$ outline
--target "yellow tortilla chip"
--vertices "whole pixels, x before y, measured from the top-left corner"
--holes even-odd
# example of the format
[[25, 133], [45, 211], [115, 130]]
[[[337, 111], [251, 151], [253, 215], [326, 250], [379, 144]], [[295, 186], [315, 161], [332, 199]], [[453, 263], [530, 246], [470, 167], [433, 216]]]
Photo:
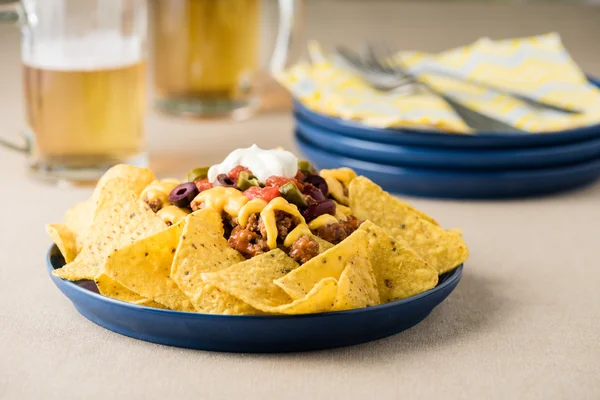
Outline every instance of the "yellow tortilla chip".
[[422, 213], [417, 212], [411, 207], [400, 200], [393, 197], [365, 177], [358, 177], [350, 183], [350, 206], [355, 216], [362, 220], [370, 220], [382, 228], [394, 238], [405, 240], [412, 249], [440, 274], [442, 274], [455, 268], [465, 261], [468, 257], [469, 253], [467, 246], [461, 236], [447, 231], [433, 223], [430, 219], [424, 218]]
[[191, 214], [192, 216], [202, 218], [206, 224], [210, 225], [211, 229], [211, 233], [217, 234], [222, 236], [224, 233], [223, 221], [220, 213], [212, 208], [206, 208], [195, 211]]
[[144, 299], [137, 301], [133, 302], [133, 303], [138, 305], [152, 308], [163, 309], [168, 309], [168, 308], [161, 304], [155, 302], [149, 299]]
[[339, 279], [349, 259], [358, 251], [366, 251], [368, 241], [366, 232], [357, 230], [342, 242], [310, 260], [284, 277], [275, 280], [275, 284], [282, 288], [288, 295], [294, 299], [300, 299], [306, 296], [317, 283], [326, 278], [330, 278]]
[[170, 277], [170, 273], [173, 260], [183, 229], [183, 221], [152, 235], [123, 247], [109, 254], [104, 265], [104, 273], [131, 291], [174, 310], [185, 311], [195, 311], [191, 302], [184, 293]]
[[132, 191], [138, 196], [140, 195], [144, 188], [155, 180], [156, 178], [154, 174], [150, 169], [126, 164], [119, 164], [110, 168], [100, 179], [97, 184], [93, 197], [96, 198], [99, 194], [105, 184], [109, 181], [116, 178], [120, 178], [127, 188]]
[[305, 297], [295, 300], [291, 303], [275, 307], [269, 308], [268, 312], [276, 314], [285, 314], [292, 315], [318, 313], [331, 311], [333, 306], [338, 289], [337, 279], [333, 278], [325, 278], [316, 284]]
[[96, 204], [99, 198], [103, 188], [108, 181], [117, 178], [121, 178], [121, 184], [139, 196], [143, 189], [156, 179], [151, 169], [124, 164], [120, 164], [112, 167], [100, 178], [91, 198], [85, 201], [76, 204], [67, 211], [65, 217], [65, 223], [69, 229], [73, 232], [76, 238], [78, 252], [82, 249], [84, 240], [93, 221], [94, 215], [97, 208]]
[[331, 248], [334, 246], [333, 244], [320, 238], [321, 237], [315, 236], [313, 234], [312, 238], [319, 244], [319, 253], [322, 253]]
[[136, 303], [141, 301], [148, 300], [142, 296], [128, 289], [116, 281], [111, 278], [103, 273], [94, 278], [99, 291], [102, 295], [126, 302], [132, 303]]
[[281, 250], [277, 249], [262, 254], [218, 272], [201, 274], [204, 281], [235, 297], [261, 311], [276, 314], [304, 314], [330, 311], [333, 306], [337, 292], [337, 281], [333, 278], [327, 278], [320, 281], [302, 298], [294, 300], [279, 287], [273, 283], [275, 279], [280, 278], [297, 268], [298, 264], [290, 258]]
[[143, 297], [138, 294], [131, 291], [109, 277], [105, 274], [101, 274], [94, 279], [100, 293], [105, 296], [110, 297], [122, 301], [144, 306], [153, 308], [166, 309], [164, 305], [155, 302], [149, 299]]
[[230, 247], [219, 229], [215, 228], [213, 224], [202, 217], [201, 213], [194, 213], [187, 217], [179, 245], [176, 252], [171, 271], [171, 277], [190, 299], [198, 312], [222, 314], [255, 314], [257, 310], [236, 298], [203, 281], [201, 277], [202, 273], [219, 271], [244, 260], [242, 255]]
[[234, 296], [257, 309], [267, 312], [272, 308], [290, 303], [294, 300], [278, 286], [273, 283], [273, 281], [286, 275], [298, 267], [298, 264], [279, 249], [275, 249], [242, 262], [220, 271], [211, 273], [203, 273], [202, 278], [205, 282], [213, 285], [225, 292]]
[[93, 220], [94, 208], [94, 203], [91, 199], [76, 204], [67, 211], [65, 215], [65, 224], [73, 233], [76, 239], [77, 253], [83, 248], [84, 241]]
[[380, 304], [380, 298], [372, 266], [367, 256], [361, 253], [356, 253], [348, 262], [338, 281], [338, 289], [333, 308], [334, 311], [346, 310], [374, 306]]
[[144, 202], [138, 199], [136, 194], [128, 189], [120, 177], [106, 182], [98, 197], [97, 210], [91, 227], [85, 240], [83, 248], [74, 261], [53, 272], [56, 276], [65, 279], [72, 280], [93, 279], [102, 272], [102, 265], [109, 254], [115, 250], [123, 247], [143, 238], [165, 229], [166, 225], [161, 219], [156, 216]]
[[59, 249], [64, 258], [66, 263], [72, 262], [75, 258], [77, 254], [77, 248], [76, 239], [74, 234], [66, 225], [62, 224], [46, 224], [46, 230], [48, 234], [52, 239]]
[[359, 229], [366, 232], [368, 236], [368, 254], [375, 276], [382, 303], [403, 299], [423, 292], [436, 286], [438, 282], [438, 272], [431, 267], [420, 257], [402, 240], [396, 240], [390, 236], [381, 228], [369, 221], [365, 221]]

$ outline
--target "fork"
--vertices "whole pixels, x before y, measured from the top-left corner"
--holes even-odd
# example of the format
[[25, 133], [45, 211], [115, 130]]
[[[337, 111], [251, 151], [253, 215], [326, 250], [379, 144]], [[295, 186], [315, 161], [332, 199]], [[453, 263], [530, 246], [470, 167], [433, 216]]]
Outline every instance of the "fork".
[[[466, 78], [460, 76], [447, 71], [428, 71], [440, 76], [444, 76], [499, 93], [516, 98], [530, 105], [538, 108], [556, 111], [571, 114], [581, 114], [580, 110], [569, 109], [555, 105], [539, 100], [530, 97], [513, 91], [499, 88], [480, 81], [476, 81]], [[399, 64], [391, 61], [394, 57], [394, 53], [390, 51], [386, 45], [376, 47], [368, 44], [367, 49], [368, 59], [379, 68], [381, 72], [393, 75], [398, 73], [407, 74], [407, 71]]]
[[343, 47], [338, 47], [336, 51], [348, 65], [352, 69], [374, 88], [378, 90], [408, 95], [420, 92], [427, 92], [432, 93], [443, 99], [457, 114], [465, 124], [476, 131], [522, 133], [526, 132], [496, 119], [480, 113], [465, 106], [421, 81], [401, 68], [395, 68], [392, 74], [390, 66], [383, 63], [380, 58], [375, 55], [373, 50], [369, 49], [369, 54], [365, 57]]

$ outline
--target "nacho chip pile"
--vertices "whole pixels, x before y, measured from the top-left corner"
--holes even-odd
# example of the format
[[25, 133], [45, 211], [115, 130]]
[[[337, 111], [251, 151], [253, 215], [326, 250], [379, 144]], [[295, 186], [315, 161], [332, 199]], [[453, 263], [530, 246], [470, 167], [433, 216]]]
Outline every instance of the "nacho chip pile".
[[413, 296], [437, 286], [439, 275], [455, 268], [466, 260], [469, 252], [459, 232], [452, 230], [443, 230], [435, 220], [385, 192], [372, 182], [345, 169], [327, 171], [327, 180], [342, 182], [349, 190], [334, 192], [350, 206], [349, 210], [363, 222], [359, 229], [335, 246], [319, 239], [320, 254], [301, 265], [277, 248], [249, 259], [230, 247], [226, 239], [220, 212], [208, 207], [191, 213], [169, 227], [139, 196], [156, 179], [149, 169], [118, 164], [100, 180], [90, 200], [74, 206], [67, 212], [64, 223], [49, 224], [46, 230], [63, 254], [66, 264], [53, 272], [56, 276], [69, 280], [95, 280], [101, 295], [143, 306], [189, 312], [238, 315], [301, 314], [348, 310], [372, 306]]

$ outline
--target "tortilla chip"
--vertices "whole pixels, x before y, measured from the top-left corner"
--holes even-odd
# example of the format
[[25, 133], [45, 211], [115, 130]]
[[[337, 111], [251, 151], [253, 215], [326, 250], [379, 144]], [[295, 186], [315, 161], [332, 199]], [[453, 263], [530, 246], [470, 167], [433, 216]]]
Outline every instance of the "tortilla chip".
[[126, 164], [119, 164], [110, 168], [98, 181], [93, 197], [96, 198], [99, 194], [105, 184], [112, 179], [119, 178], [123, 179], [127, 188], [132, 191], [138, 196], [140, 195], [144, 188], [155, 180], [156, 178], [154, 174], [150, 169]]
[[149, 299], [143, 297], [138, 294], [131, 291], [109, 277], [105, 274], [101, 274], [94, 279], [100, 293], [105, 296], [113, 298], [117, 300], [153, 308], [166, 309], [164, 305], [155, 302]]
[[78, 203], [71, 207], [65, 214], [65, 225], [73, 232], [76, 242], [77, 253], [79, 253], [83, 247], [85, 239], [93, 220], [94, 208], [95, 210], [94, 203], [91, 199], [86, 201]]
[[183, 228], [183, 221], [152, 235], [123, 247], [113, 252], [108, 256], [104, 265], [104, 273], [131, 291], [174, 310], [185, 311], [195, 311], [191, 302], [184, 293], [170, 277], [170, 271]]
[[147, 300], [147, 299], [132, 291], [128, 289], [116, 281], [111, 278], [103, 273], [94, 278], [99, 291], [104, 296], [131, 303], [135, 303], [140, 301]]
[[423, 292], [436, 286], [438, 282], [438, 275], [436, 270], [431, 267], [420, 257], [402, 240], [396, 240], [390, 236], [381, 228], [369, 221], [365, 221], [359, 229], [366, 232], [368, 236], [368, 254], [375, 276], [380, 297], [383, 303], [403, 299]]
[[224, 235], [224, 230], [223, 221], [220, 213], [212, 208], [204, 208], [206, 209], [201, 209], [194, 212], [191, 215], [198, 217], [203, 219], [206, 224], [210, 225], [212, 233], [220, 235]]
[[165, 229], [166, 225], [161, 219], [156, 216], [144, 202], [138, 199], [136, 194], [129, 189], [120, 177], [106, 182], [98, 197], [97, 210], [91, 227], [85, 240], [83, 248], [74, 261], [53, 272], [58, 277], [70, 280], [93, 279], [102, 272], [102, 266], [107, 256], [116, 249], [126, 246], [136, 241]]
[[332, 278], [338, 280], [350, 258], [358, 251], [366, 251], [368, 241], [366, 232], [357, 230], [342, 242], [310, 260], [284, 277], [277, 279], [274, 283], [280, 287], [291, 297], [296, 300], [305, 297], [317, 283], [326, 278]]
[[346, 310], [374, 306], [380, 304], [380, 298], [372, 266], [368, 258], [365, 254], [358, 253], [350, 259], [340, 277], [338, 283], [338, 290], [333, 308], [334, 311]]
[[102, 176], [98, 182], [91, 198], [85, 201], [76, 204], [67, 211], [65, 217], [65, 223], [75, 235], [77, 242], [77, 248], [79, 252], [82, 248], [89, 229], [93, 221], [94, 215], [97, 208], [96, 205], [103, 187], [110, 180], [117, 178], [122, 178], [122, 184], [139, 196], [145, 187], [156, 179], [151, 169], [124, 164], [120, 164], [112, 167]]
[[274, 280], [282, 277], [297, 268], [298, 264], [279, 249], [275, 249], [242, 262], [220, 271], [211, 273], [203, 273], [202, 278], [205, 282], [213, 285], [225, 292], [232, 295], [257, 309], [267, 312], [272, 308], [290, 303], [294, 300], [278, 286], [273, 283]]
[[316, 284], [307, 295], [302, 298], [295, 300], [291, 303], [275, 307], [269, 308], [268, 312], [275, 314], [283, 314], [292, 315], [318, 313], [331, 311], [333, 306], [338, 289], [337, 279], [331, 278], [325, 278]]
[[62, 224], [46, 224], [46, 230], [48, 234], [52, 239], [59, 249], [66, 263], [72, 262], [75, 258], [77, 254], [77, 248], [76, 239], [74, 234], [66, 225]]
[[161, 304], [155, 302], [149, 299], [144, 299], [137, 301], [133, 302], [134, 304], [147, 307], [161, 309], [168, 309], [168, 308]]
[[467, 247], [461, 236], [444, 230], [402, 201], [393, 197], [365, 177], [358, 177], [351, 182], [349, 190], [350, 194], [350, 206], [355, 216], [362, 220], [370, 220], [382, 228], [394, 238], [405, 240], [412, 249], [440, 274], [442, 274], [455, 268], [461, 264], [468, 258], [469, 252]]
[[230, 247], [219, 229], [215, 228], [213, 224], [204, 219], [200, 213], [194, 213], [187, 217], [179, 245], [176, 252], [171, 271], [171, 277], [187, 295], [198, 312], [222, 314], [255, 314], [257, 311], [245, 303], [210, 284], [205, 283], [201, 278], [201, 274], [207, 272], [216, 272], [243, 261], [245, 257]]
[[320, 237], [313, 235], [312, 237], [319, 245], [319, 254], [322, 253], [331, 248], [335, 246], [331, 243], [320, 238]]
[[278, 248], [267, 253], [262, 254], [218, 272], [201, 274], [204, 281], [237, 298], [258, 310], [268, 313], [279, 314], [302, 314], [331, 311], [337, 291], [337, 281], [332, 278], [324, 279], [316, 284], [307, 295], [297, 300], [292, 299], [288, 294], [275, 284], [274, 280], [283, 277], [298, 267], [299, 265]]
[[[438, 222], [432, 217], [395, 197], [390, 195], [377, 185], [364, 176], [358, 176], [349, 187], [350, 207], [356, 217], [356, 209], [373, 210], [372, 203], [384, 201], [388, 203], [393, 203], [398, 211], [405, 214], [415, 215], [427, 221], [436, 226], [440, 226]], [[388, 209], [381, 202], [381, 208]], [[363, 219], [370, 219], [377, 223], [373, 218], [367, 217]], [[386, 214], [385, 217], [387, 218], [390, 216]]]

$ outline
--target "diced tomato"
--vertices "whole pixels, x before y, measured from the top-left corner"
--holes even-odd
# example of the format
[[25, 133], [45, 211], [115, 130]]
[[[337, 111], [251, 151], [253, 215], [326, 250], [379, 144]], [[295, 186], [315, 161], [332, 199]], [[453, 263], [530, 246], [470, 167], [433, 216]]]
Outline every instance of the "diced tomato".
[[196, 181], [194, 183], [199, 192], [201, 192], [209, 189], [213, 187], [212, 183], [209, 182], [208, 179], [204, 179]]
[[303, 182], [305, 178], [304, 173], [303, 175], [302, 171], [298, 170], [296, 174], [294, 179], [295, 179], [299, 182]]
[[280, 196], [279, 187], [268, 187], [262, 188], [257, 186], [253, 186], [242, 193], [251, 200], [257, 198], [264, 200], [264, 201], [269, 202], [275, 198]]
[[303, 185], [295, 178], [287, 178], [279, 176], [271, 176], [266, 180], [265, 185], [267, 187], [280, 187], [287, 183], [291, 181], [293, 181], [300, 190], [301, 192], [303, 189]]
[[240, 173], [243, 171], [249, 171], [249, 169], [245, 167], [240, 165], [235, 167], [231, 170], [227, 174], [229, 178], [235, 180], [236, 182], [238, 178]]

